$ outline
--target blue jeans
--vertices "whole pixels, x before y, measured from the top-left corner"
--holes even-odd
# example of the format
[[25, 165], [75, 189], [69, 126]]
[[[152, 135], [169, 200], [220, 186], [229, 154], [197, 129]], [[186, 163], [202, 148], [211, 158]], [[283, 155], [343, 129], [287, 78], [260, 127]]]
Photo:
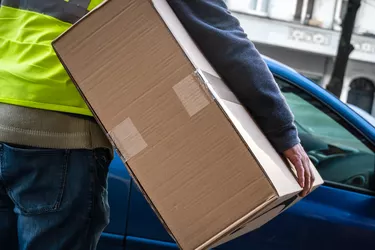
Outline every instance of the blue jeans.
[[58, 250], [62, 249], [77, 250], [95, 249], [101, 233], [109, 222], [109, 209], [107, 195], [107, 177], [111, 156], [110, 151], [105, 149], [87, 150], [74, 150], [46, 149], [16, 146], [0, 143], [0, 249], [15, 250]]

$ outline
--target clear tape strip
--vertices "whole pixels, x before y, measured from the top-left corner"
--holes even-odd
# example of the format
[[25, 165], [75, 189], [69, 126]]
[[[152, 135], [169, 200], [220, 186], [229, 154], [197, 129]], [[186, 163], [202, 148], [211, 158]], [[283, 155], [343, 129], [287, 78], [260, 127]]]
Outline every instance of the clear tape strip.
[[127, 118], [113, 129], [109, 133], [109, 135], [112, 139], [115, 145], [121, 153], [127, 162], [142, 151], [148, 146], [146, 142], [130, 118]]
[[[208, 82], [204, 75], [201, 71], [197, 70], [186, 77], [174, 86], [173, 89], [190, 117], [191, 117], [198, 113], [207, 106], [214, 100], [214, 97], [207, 86]], [[130, 118], [127, 118], [107, 133], [112, 140], [112, 142], [125, 160], [127, 162], [148, 147], [148, 145]]]
[[210, 93], [207, 87], [207, 82], [203, 75], [198, 70], [186, 77], [174, 86], [173, 85], [173, 89], [190, 117], [191, 117], [198, 113], [212, 102], [213, 97]]

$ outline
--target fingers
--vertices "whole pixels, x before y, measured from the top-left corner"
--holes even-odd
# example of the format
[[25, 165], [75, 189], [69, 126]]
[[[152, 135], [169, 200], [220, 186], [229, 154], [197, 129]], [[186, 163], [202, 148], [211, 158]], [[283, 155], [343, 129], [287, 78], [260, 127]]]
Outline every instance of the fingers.
[[300, 195], [304, 197], [311, 191], [315, 180], [315, 178], [312, 171], [309, 158], [306, 153], [301, 144], [299, 144], [289, 149], [284, 152], [284, 156], [286, 156], [294, 166], [296, 170], [299, 184], [303, 189]]
[[292, 158], [294, 159], [290, 159], [295, 168], [297, 173], [298, 181], [299, 185], [303, 188], [305, 187], [305, 169], [303, 165], [303, 163], [301, 159], [297, 157]]
[[307, 168], [309, 169], [310, 175], [309, 177], [310, 181], [310, 185], [311, 183], [309, 191], [310, 193], [312, 189], [315, 181], [315, 177], [311, 167], [311, 163], [309, 158], [306, 154], [306, 162]]
[[303, 188], [303, 192], [302, 190], [301, 196], [304, 197], [307, 195], [310, 190], [312, 186], [311, 181], [311, 170], [309, 164], [309, 160], [308, 162], [305, 158], [303, 161], [303, 162], [305, 177], [305, 186]]
[[305, 177], [305, 185], [301, 194], [302, 197], [305, 197], [311, 190], [313, 186], [315, 178], [312, 172], [310, 161], [307, 155], [306, 154], [303, 158], [303, 162]]

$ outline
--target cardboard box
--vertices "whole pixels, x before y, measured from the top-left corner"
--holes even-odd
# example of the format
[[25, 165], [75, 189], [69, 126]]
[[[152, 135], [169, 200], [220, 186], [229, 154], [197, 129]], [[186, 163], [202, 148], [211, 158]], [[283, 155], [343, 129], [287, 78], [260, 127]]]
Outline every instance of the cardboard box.
[[[198, 49], [165, 0], [111, 0], [97, 8], [76, 24], [53, 43], [53, 47], [95, 115], [122, 157], [149, 202], [167, 229], [182, 249], [205, 249], [218, 245], [257, 228], [276, 216], [299, 200], [297, 194], [301, 191], [294, 173], [267, 140], [246, 111]], [[316, 179], [315, 188], [323, 182], [314, 167]]]

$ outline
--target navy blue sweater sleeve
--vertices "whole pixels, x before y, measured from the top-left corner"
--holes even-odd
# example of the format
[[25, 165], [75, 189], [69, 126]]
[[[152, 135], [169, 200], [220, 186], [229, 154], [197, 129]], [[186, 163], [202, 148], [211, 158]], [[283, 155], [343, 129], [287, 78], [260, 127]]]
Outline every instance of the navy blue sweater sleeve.
[[282, 152], [292, 147], [300, 142], [294, 122], [294, 118], [273, 77], [267, 66], [261, 56], [240, 26], [239, 22], [228, 10], [225, 4], [222, 0], [168, 0], [169, 4], [176, 14], [195, 42], [207, 59], [226, 82], [228, 86], [234, 93], [248, 110], [260, 128], [265, 134], [277, 151]]

